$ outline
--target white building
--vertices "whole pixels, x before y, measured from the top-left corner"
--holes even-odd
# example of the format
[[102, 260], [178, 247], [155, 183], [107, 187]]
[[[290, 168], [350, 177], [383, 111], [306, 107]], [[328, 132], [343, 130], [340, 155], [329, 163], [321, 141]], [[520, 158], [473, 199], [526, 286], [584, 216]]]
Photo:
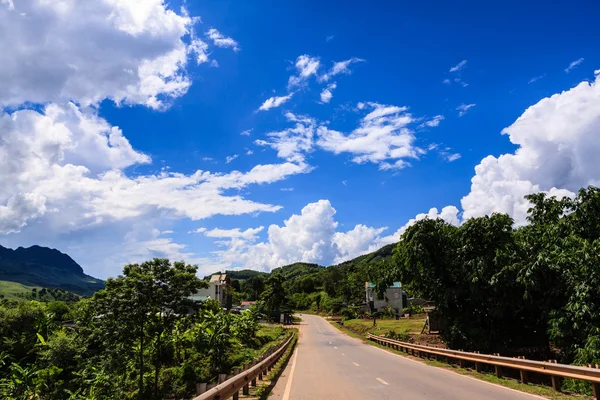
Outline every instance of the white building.
[[378, 299], [374, 283], [366, 282], [365, 286], [365, 290], [367, 305], [373, 304], [373, 311], [379, 311], [382, 307], [390, 306], [395, 309], [397, 313], [401, 313], [403, 309], [408, 306], [408, 301], [406, 295], [403, 291], [400, 282], [395, 282], [387, 288], [382, 299]]
[[226, 274], [219, 274], [213, 274], [208, 282], [208, 287], [200, 289], [194, 295], [190, 296], [190, 299], [198, 301], [203, 301], [208, 299], [208, 298], [219, 301], [223, 307], [226, 307], [228, 299], [227, 292], [227, 286], [230, 280]]

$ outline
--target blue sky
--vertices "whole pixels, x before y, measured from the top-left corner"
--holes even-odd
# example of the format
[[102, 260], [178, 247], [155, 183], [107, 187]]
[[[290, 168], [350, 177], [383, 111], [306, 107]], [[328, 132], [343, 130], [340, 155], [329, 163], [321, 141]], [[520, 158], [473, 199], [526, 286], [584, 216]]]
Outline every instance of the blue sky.
[[[409, 2], [405, 3], [232, 1], [196, 2], [126, 1], [117, 9], [111, 1], [100, 2], [94, 10], [72, 5], [64, 9], [29, 0], [21, 4], [0, 4], [0, 21], [12, 21], [0, 42], [4, 54], [14, 54], [15, 64], [0, 68], [6, 90], [0, 89], [0, 103], [6, 123], [0, 126], [0, 137], [12, 138], [2, 150], [23, 155], [23, 164], [41, 166], [34, 174], [24, 166], [0, 165], [11, 186], [0, 193], [0, 244], [11, 246], [38, 244], [55, 247], [72, 255], [90, 274], [103, 278], [117, 274], [123, 264], [156, 256], [183, 258], [199, 265], [202, 272], [245, 267], [266, 270], [296, 260], [330, 265], [395, 241], [411, 219], [440, 216], [452, 223], [497, 211], [510, 213], [518, 224], [524, 223], [524, 194], [542, 189], [556, 195], [571, 195], [580, 186], [597, 183], [598, 176], [590, 150], [598, 143], [600, 103], [595, 72], [600, 67], [598, 10], [590, 2], [571, 2], [560, 8], [541, 3], [505, 2], [498, 7], [475, 2]], [[169, 183], [203, 173], [235, 180], [236, 184], [211, 183], [198, 190], [174, 190]], [[51, 43], [44, 48], [22, 33], [48, 11], [59, 25], [34, 26]], [[42, 127], [39, 121], [53, 121], [69, 132]], [[268, 98], [279, 98], [280, 105], [261, 110]], [[120, 142], [111, 142], [111, 130], [120, 129]], [[244, 181], [256, 167], [261, 178]], [[327, 103], [321, 98], [328, 85], [332, 96]], [[73, 165], [87, 169], [73, 178]], [[66, 54], [56, 44], [62, 41], [70, 47]], [[42, 61], [30, 68], [22, 68], [34, 59]], [[46, 156], [46, 148], [59, 149]]]

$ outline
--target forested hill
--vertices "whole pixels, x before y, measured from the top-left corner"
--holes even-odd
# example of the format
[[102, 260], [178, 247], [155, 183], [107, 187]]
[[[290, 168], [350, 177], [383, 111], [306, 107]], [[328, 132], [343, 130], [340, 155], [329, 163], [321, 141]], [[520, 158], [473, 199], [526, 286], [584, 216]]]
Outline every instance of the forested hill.
[[32, 246], [28, 248], [20, 247], [14, 250], [0, 246], [0, 281], [6, 281], [17, 282], [25, 285], [64, 289], [82, 295], [90, 295], [104, 287], [104, 282], [85, 274], [81, 266], [74, 261], [71, 257], [55, 249], [38, 246]]
[[232, 271], [226, 271], [234, 282], [234, 287], [240, 292], [242, 300], [255, 300], [264, 289], [266, 281], [271, 277], [279, 276], [283, 278], [283, 286], [292, 308], [305, 309], [312, 307], [322, 307], [329, 308], [339, 303], [358, 304], [364, 301], [364, 287], [366, 281], [373, 279], [373, 273], [377, 271], [376, 267], [383, 262], [390, 261], [396, 244], [389, 244], [372, 253], [366, 254], [345, 262], [327, 267], [314, 264], [299, 262], [274, 269], [271, 273], [248, 270]]

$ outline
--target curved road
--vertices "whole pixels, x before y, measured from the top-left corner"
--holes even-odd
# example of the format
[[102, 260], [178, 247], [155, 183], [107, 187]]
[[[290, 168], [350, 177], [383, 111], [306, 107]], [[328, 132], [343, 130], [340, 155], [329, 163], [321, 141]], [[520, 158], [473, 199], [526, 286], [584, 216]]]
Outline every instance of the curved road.
[[363, 343], [342, 333], [321, 317], [303, 314], [298, 347], [269, 399], [296, 400], [342, 399], [346, 400], [383, 399], [408, 399], [412, 400], [437, 399], [460, 400], [464, 399], [521, 400], [530, 400], [540, 397], [527, 394], [464, 376], [439, 368], [429, 366], [421, 362], [412, 360]]

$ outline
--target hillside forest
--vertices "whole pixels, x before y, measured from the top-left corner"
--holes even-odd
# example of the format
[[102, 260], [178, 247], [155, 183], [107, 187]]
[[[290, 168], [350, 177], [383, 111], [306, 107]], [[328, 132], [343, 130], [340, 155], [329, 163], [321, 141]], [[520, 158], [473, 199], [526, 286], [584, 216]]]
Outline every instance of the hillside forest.
[[[214, 382], [219, 374], [229, 374], [284, 340], [284, 329], [278, 326], [259, 325], [261, 314], [256, 306], [241, 314], [227, 313], [217, 301], [196, 302], [187, 298], [207, 283], [196, 276], [197, 268], [181, 262], [172, 263], [162, 258], [140, 264], [126, 265], [121, 276], [106, 281], [106, 287], [88, 298], [71, 298], [66, 301], [43, 301], [46, 297], [16, 301], [4, 301], [0, 308], [0, 398], [10, 400], [99, 400], [193, 398], [196, 382]], [[263, 291], [273, 293], [271, 282], [267, 280]]]

